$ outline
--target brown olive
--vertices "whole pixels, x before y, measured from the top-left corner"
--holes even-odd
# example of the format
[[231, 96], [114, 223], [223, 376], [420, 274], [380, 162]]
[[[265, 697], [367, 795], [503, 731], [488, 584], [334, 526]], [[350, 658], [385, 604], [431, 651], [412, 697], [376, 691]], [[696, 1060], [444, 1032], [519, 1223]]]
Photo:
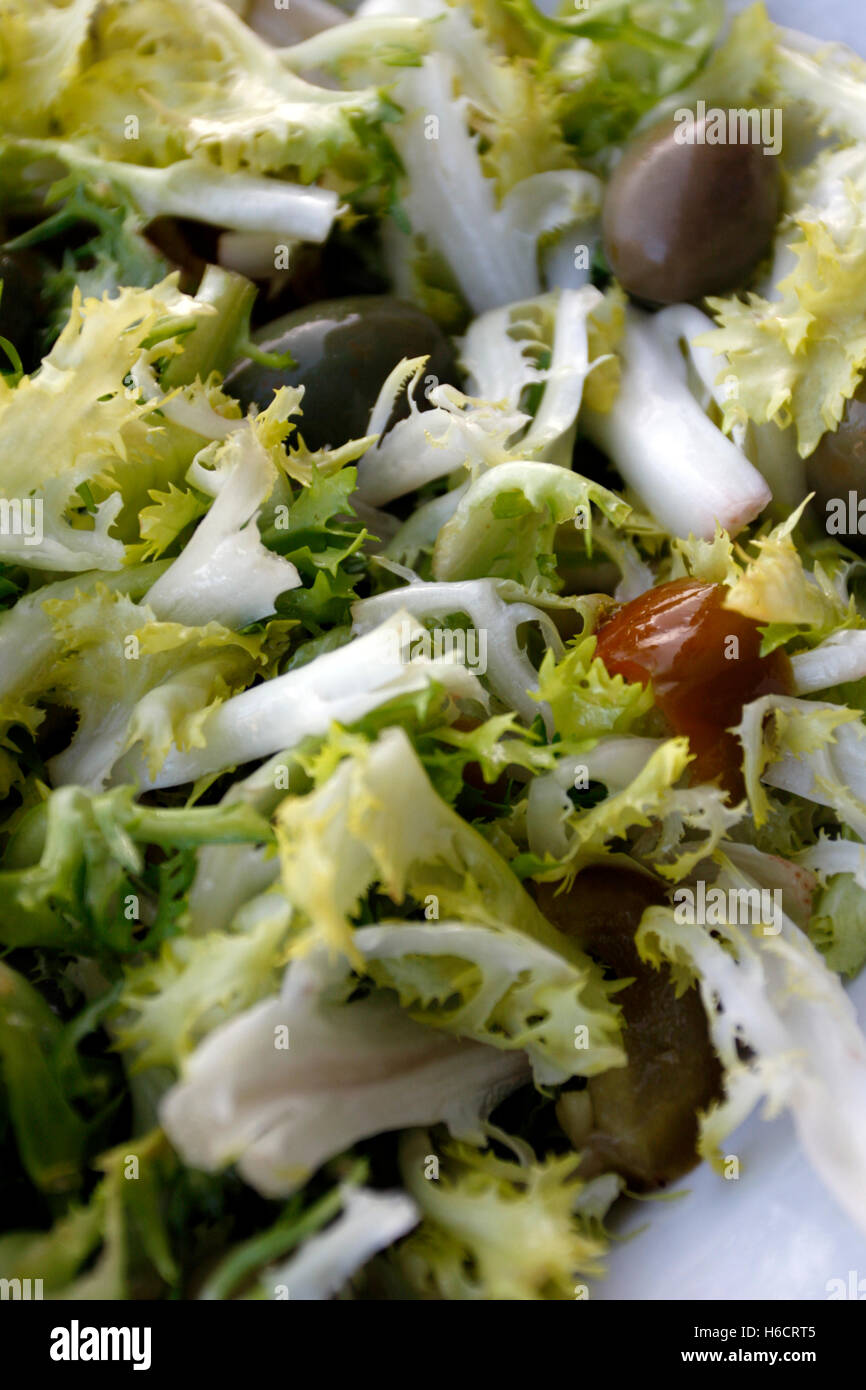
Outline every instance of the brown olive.
[[540, 908], [554, 925], [580, 942], [584, 949], [619, 978], [633, 978], [633, 982], [616, 996], [623, 1009], [627, 1065], [589, 1079], [585, 1092], [564, 1092], [556, 1111], [561, 1125], [583, 1155], [581, 1170], [588, 1177], [611, 1169], [620, 1173], [635, 1187], [651, 1189], [676, 1179], [696, 1164], [697, 1113], [720, 1094], [721, 1068], [710, 1043], [704, 1009], [694, 987], [677, 999], [667, 968], [656, 970], [639, 959], [634, 937], [645, 908], [665, 902], [665, 895], [653, 880], [638, 873], [594, 866], [580, 873], [571, 892], [556, 894], [556, 885], [540, 885], [537, 896]]
[[862, 546], [866, 537], [866, 382], [848, 403], [842, 420], [837, 430], [825, 434], [806, 464], [808, 488], [815, 493], [814, 505], [829, 535], [838, 537], [844, 544]]
[[[256, 343], [269, 353], [290, 353], [297, 366], [285, 369], [265, 367], [247, 359], [236, 365], [226, 376], [225, 389], [247, 408], [253, 403], [266, 408], [279, 386], [305, 386], [300, 431], [309, 448], [335, 446], [366, 434], [370, 412], [387, 377], [402, 358], [430, 356], [415, 399], [422, 409], [427, 405], [422, 391], [429, 376], [441, 383], [458, 384], [460, 379], [451, 343], [435, 322], [417, 307], [388, 296], [357, 296], [322, 302], [290, 313], [256, 333]], [[389, 424], [409, 413], [404, 394]]]
[[[0, 335], [11, 342], [20, 355], [25, 370], [30, 371], [39, 363], [39, 331], [41, 315], [41, 292], [42, 272], [38, 258], [30, 251], [1, 251], [0, 256], [0, 279], [4, 283], [0, 300]], [[0, 365], [0, 370], [6, 371], [11, 367], [4, 355]]]
[[652, 304], [669, 304], [696, 300], [742, 287], [768, 250], [780, 210], [780, 180], [778, 160], [760, 144], [742, 143], [705, 144], [709, 114], [695, 120], [689, 143], [678, 143], [686, 126], [668, 118], [637, 137], [626, 150], [607, 187], [603, 216], [604, 249], [609, 265], [625, 289], [636, 298]]

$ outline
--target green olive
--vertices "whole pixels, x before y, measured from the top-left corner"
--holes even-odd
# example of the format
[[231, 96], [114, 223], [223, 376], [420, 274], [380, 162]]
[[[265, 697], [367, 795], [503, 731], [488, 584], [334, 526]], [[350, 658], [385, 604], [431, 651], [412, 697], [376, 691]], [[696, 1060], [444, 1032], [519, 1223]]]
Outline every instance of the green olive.
[[556, 885], [540, 885], [538, 905], [555, 926], [578, 941], [584, 949], [618, 978], [631, 978], [634, 982], [615, 996], [623, 1011], [627, 1065], [590, 1078], [584, 1092], [564, 1092], [556, 1111], [561, 1125], [583, 1157], [581, 1171], [588, 1177], [611, 1169], [623, 1174], [633, 1186], [649, 1189], [671, 1182], [696, 1164], [697, 1116], [720, 1092], [720, 1066], [710, 1043], [704, 1010], [696, 988], [677, 998], [667, 970], [656, 971], [641, 960], [633, 939], [645, 908], [666, 901], [655, 881], [636, 872], [595, 867], [582, 871], [570, 893], [556, 893]]
[[814, 505], [828, 532], [848, 545], [862, 546], [866, 535], [866, 382], [848, 403], [842, 420], [837, 430], [825, 434], [806, 464], [808, 488], [815, 493]]
[[[336, 446], [366, 434], [369, 414], [388, 375], [401, 359], [430, 355], [416, 397], [419, 406], [425, 407], [423, 392], [431, 377], [441, 383], [460, 384], [453, 348], [436, 323], [417, 307], [388, 296], [359, 296], [322, 302], [290, 313], [261, 330], [256, 336], [257, 345], [269, 353], [290, 353], [297, 366], [283, 370], [265, 367], [247, 359], [231, 369], [226, 378], [226, 390], [248, 407], [252, 402], [264, 409], [280, 386], [305, 386], [300, 431], [309, 448]], [[409, 413], [404, 395], [389, 424]]]
[[[39, 362], [39, 330], [41, 314], [40, 292], [42, 275], [38, 259], [28, 251], [0, 251], [0, 279], [4, 283], [0, 300], [0, 335], [10, 341], [21, 357], [25, 370], [32, 370]], [[11, 366], [4, 356], [0, 369], [6, 371]]]
[[777, 159], [759, 144], [739, 143], [705, 144], [708, 116], [695, 120], [693, 142], [679, 143], [677, 137], [686, 127], [668, 118], [637, 137], [626, 150], [607, 187], [603, 216], [604, 247], [609, 266], [626, 290], [641, 301], [658, 305], [692, 301], [742, 287], [768, 250], [780, 210], [780, 177]]

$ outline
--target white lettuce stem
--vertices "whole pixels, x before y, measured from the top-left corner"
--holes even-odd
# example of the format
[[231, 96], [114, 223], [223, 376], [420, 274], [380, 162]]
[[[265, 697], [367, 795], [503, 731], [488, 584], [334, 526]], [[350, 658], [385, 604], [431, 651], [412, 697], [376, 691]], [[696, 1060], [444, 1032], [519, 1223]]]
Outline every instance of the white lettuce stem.
[[654, 329], [650, 316], [630, 308], [622, 350], [623, 368], [620, 390], [612, 409], [605, 414], [583, 406], [581, 425], [593, 443], [606, 452], [619, 472], [665, 529], [684, 539], [692, 534], [708, 540], [714, 536], [717, 523], [735, 535], [771, 502], [771, 491], [758, 471], [709, 419], [689, 390], [684, 364]]

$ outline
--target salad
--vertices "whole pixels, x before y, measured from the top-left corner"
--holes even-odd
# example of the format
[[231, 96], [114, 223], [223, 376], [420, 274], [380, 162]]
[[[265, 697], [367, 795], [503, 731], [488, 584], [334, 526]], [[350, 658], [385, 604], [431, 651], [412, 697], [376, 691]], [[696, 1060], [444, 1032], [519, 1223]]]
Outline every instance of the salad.
[[568, 1300], [593, 1296], [623, 1203], [657, 1195], [704, 1160], [738, 1177], [737, 1129], [750, 1112], [790, 1113], [807, 1159], [849, 1219], [866, 1231], [866, 1043], [845, 987], [866, 958], [866, 62], [777, 28], [759, 3], [729, 22], [722, 0], [594, 0], [548, 13], [527, 0], [364, 0], [351, 14], [322, 0], [4, 0], [0, 7], [0, 721], [0, 1279], [41, 1280], [46, 1299]]

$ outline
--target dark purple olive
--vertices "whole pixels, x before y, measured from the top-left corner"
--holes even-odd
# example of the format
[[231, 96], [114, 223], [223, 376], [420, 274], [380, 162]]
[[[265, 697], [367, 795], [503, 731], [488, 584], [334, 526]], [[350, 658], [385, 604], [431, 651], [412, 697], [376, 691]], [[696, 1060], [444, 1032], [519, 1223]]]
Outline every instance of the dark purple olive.
[[780, 211], [780, 178], [778, 160], [760, 144], [747, 143], [705, 144], [709, 114], [693, 122], [687, 143], [678, 143], [688, 127], [669, 118], [643, 133], [628, 146], [607, 187], [603, 216], [604, 249], [610, 267], [624, 288], [638, 300], [657, 305], [692, 301], [742, 287], [768, 251]]
[[[415, 399], [423, 409], [426, 404], [423, 394], [426, 378], [435, 377], [438, 382], [459, 385], [460, 377], [451, 343], [433, 320], [417, 307], [388, 296], [359, 296], [322, 302], [294, 311], [257, 332], [256, 344], [269, 353], [290, 353], [297, 366], [283, 370], [266, 367], [247, 359], [234, 366], [226, 376], [225, 389], [247, 408], [253, 403], [264, 409], [272, 401], [274, 391], [283, 386], [305, 386], [300, 432], [309, 448], [335, 446], [365, 435], [371, 410], [390, 371], [404, 358], [430, 356]], [[389, 423], [409, 413], [405, 395]]]
[[816, 494], [813, 504], [829, 535], [859, 549], [866, 545], [866, 382], [848, 403], [842, 420], [837, 430], [825, 434], [806, 464], [808, 489]]

